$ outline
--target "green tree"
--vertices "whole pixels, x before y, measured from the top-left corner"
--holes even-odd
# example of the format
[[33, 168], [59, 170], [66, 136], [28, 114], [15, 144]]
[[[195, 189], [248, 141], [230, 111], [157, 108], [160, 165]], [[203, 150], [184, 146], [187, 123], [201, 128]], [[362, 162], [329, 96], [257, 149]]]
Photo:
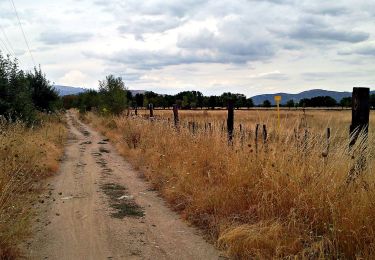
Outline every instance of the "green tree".
[[340, 100], [340, 105], [342, 108], [347, 107], [351, 107], [352, 105], [352, 98], [350, 97], [345, 97]]
[[295, 106], [295, 103], [293, 99], [291, 99], [287, 101], [286, 105], [290, 110], [290, 108]]
[[0, 52], [0, 114], [6, 118], [12, 120], [18, 119], [26, 122], [31, 123], [35, 120], [36, 116], [35, 111], [35, 107], [32, 101], [31, 93], [28, 81], [23, 71], [19, 69], [18, 64], [16, 60], [11, 60], [9, 56], [5, 58]]
[[247, 98], [245, 104], [245, 105], [247, 108], [254, 107], [254, 103], [252, 99], [253, 98]]
[[370, 97], [370, 107], [375, 108], [375, 94], [371, 94]]
[[264, 100], [263, 105], [261, 106], [266, 107], [271, 107], [271, 102], [268, 100]]
[[34, 73], [27, 73], [27, 78], [29, 86], [31, 93], [32, 100], [36, 108], [41, 111], [46, 110], [51, 111], [55, 111], [57, 102], [59, 100], [59, 96], [56, 90], [55, 90], [42, 72], [40, 68], [38, 69], [34, 68]]
[[99, 92], [102, 96], [102, 103], [103, 101], [102, 108], [107, 110], [111, 113], [117, 115], [121, 114], [127, 106], [127, 90], [123, 81], [121, 77], [116, 77], [112, 75], [108, 75], [105, 80], [99, 82]]

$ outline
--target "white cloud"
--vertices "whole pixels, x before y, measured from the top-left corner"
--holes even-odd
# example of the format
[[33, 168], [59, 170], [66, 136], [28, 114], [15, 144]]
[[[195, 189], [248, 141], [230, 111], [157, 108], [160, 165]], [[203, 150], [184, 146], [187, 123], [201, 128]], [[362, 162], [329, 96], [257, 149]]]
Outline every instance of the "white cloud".
[[87, 75], [82, 72], [78, 70], [71, 70], [73, 71], [69, 71], [66, 73], [60, 78], [59, 78], [57, 82], [62, 85], [73, 86], [77, 86], [82, 87], [87, 86], [86, 84], [88, 79], [88, 75]]
[[[375, 79], [370, 72], [375, 70], [373, 62], [375, 29], [373, 25], [375, 2], [371, 0], [314, 1], [306, 0], [190, 0], [178, 1], [150, 0], [146, 1], [132, 0], [83, 1], [69, 0], [58, 1], [36, 0], [17, 0], [16, 4], [36, 62], [41, 64], [50, 80], [56, 83], [95, 87], [98, 80], [111, 73], [123, 77], [129, 88], [146, 89], [167, 93], [178, 91], [186, 88], [199, 90], [205, 93], [217, 93], [223, 90], [253, 95], [272, 89], [287, 92], [319, 87], [342, 90], [348, 90], [359, 82], [371, 82]], [[23, 68], [30, 69], [32, 64], [12, 9], [8, 1], [0, 1], [0, 21]], [[365, 73], [349, 73], [339, 78], [346, 71], [365, 71]]]

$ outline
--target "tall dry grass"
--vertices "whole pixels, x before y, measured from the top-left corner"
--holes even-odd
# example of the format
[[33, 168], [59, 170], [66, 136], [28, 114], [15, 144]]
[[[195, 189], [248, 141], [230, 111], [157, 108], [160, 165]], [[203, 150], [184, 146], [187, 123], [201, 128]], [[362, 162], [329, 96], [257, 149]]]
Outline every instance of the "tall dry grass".
[[[144, 171], [145, 175], [171, 205], [188, 220], [204, 230], [208, 236], [233, 257], [239, 259], [258, 258], [262, 259], [295, 257], [304, 258], [375, 258], [375, 252], [375, 217], [374, 134], [374, 118], [371, 118], [368, 147], [365, 151], [359, 140], [350, 152], [348, 146], [348, 131], [350, 120], [350, 112], [344, 111], [283, 111], [280, 130], [277, 125], [276, 114], [271, 111], [235, 111], [236, 133], [233, 145], [229, 146], [222, 128], [225, 112], [205, 111], [190, 112], [180, 111], [181, 127], [179, 132], [173, 128], [170, 111], [155, 111], [159, 120], [150, 121], [140, 117], [100, 117], [89, 113], [85, 119], [111, 139], [121, 153], [137, 167]], [[254, 130], [257, 123], [266, 124], [268, 128], [268, 138], [265, 144], [260, 138], [256, 143]], [[194, 119], [200, 127], [193, 135], [185, 125]], [[367, 167], [358, 167], [359, 154], [365, 154]], [[330, 127], [332, 132], [329, 148], [325, 137], [326, 127]], [[245, 133], [239, 135], [238, 126], [240, 122], [244, 125]], [[210, 132], [203, 125], [210, 121], [214, 127]]]
[[33, 205], [37, 199], [37, 197], [43, 186], [42, 180], [47, 176], [57, 171], [59, 164], [58, 160], [62, 154], [63, 147], [66, 131], [65, 125], [60, 116], [46, 116], [40, 115], [42, 121], [41, 125], [33, 127], [26, 127], [22, 122], [8, 122], [0, 118], [0, 259], [13, 259], [20, 257], [21, 253], [18, 247], [19, 243], [29, 235], [30, 221], [33, 215]]

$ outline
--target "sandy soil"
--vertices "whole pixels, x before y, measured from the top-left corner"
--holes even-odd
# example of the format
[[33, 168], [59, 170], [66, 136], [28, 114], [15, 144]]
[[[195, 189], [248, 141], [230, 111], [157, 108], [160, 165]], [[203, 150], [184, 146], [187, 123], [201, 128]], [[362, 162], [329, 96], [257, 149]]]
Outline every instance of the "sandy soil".
[[26, 247], [26, 259], [225, 259], [217, 250], [203, 239], [199, 232], [182, 221], [176, 213], [172, 212], [149, 186], [114, 149], [102, 136], [78, 120], [74, 114], [68, 112], [69, 137], [64, 158], [59, 173], [49, 180], [48, 187], [46, 194], [42, 196], [38, 204], [40, 215], [35, 224], [35, 235]]

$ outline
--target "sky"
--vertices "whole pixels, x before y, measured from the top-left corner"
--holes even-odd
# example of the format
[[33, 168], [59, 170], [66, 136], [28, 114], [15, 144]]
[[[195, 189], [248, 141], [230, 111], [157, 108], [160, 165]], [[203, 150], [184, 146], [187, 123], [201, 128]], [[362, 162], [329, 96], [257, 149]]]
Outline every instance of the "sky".
[[[375, 0], [369, 0], [208, 0], [40, 0], [13, 0], [36, 65], [40, 65], [49, 80], [55, 84], [98, 89], [98, 82], [110, 74], [121, 77], [129, 89], [151, 90], [158, 93], [173, 94], [185, 90], [198, 90], [207, 95], [218, 94], [228, 91], [253, 96], [259, 94], [281, 92], [295, 93], [310, 89], [320, 88], [330, 90], [349, 91], [356, 86], [375, 86]], [[18, 59], [22, 69], [29, 70], [34, 66], [10, 0], [0, 0], [0, 49], [4, 54], [9, 52]]]

